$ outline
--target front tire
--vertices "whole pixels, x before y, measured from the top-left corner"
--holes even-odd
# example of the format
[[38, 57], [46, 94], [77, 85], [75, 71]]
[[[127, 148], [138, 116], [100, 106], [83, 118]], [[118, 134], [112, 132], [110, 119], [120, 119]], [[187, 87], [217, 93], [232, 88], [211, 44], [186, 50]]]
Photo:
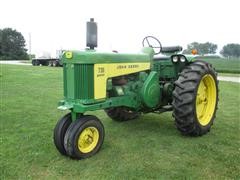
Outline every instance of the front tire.
[[64, 137], [66, 132], [72, 121], [71, 117], [71, 113], [68, 113], [59, 120], [54, 129], [54, 136], [53, 134], [54, 143], [57, 149], [62, 155], [66, 155], [67, 154], [65, 149], [64, 146]]
[[104, 127], [98, 118], [94, 116], [83, 116], [74, 121], [69, 127], [65, 135], [64, 142], [64, 146], [66, 150], [68, 155], [73, 158], [80, 159], [87, 158], [97, 153], [100, 149], [103, 143], [104, 137]]
[[175, 119], [175, 123], [177, 128], [181, 133], [185, 135], [200, 136], [210, 131], [212, 125], [215, 118], [217, 108], [218, 100], [218, 87], [217, 74], [210, 64], [203, 61], [195, 61], [185, 68], [180, 74], [178, 79], [175, 83], [175, 88], [173, 92], [173, 116]]
[[112, 120], [121, 122], [122, 121], [126, 121], [135, 119], [139, 117], [140, 115], [140, 113], [135, 111], [133, 111], [125, 107], [115, 107], [106, 109], [105, 110], [106, 113]]

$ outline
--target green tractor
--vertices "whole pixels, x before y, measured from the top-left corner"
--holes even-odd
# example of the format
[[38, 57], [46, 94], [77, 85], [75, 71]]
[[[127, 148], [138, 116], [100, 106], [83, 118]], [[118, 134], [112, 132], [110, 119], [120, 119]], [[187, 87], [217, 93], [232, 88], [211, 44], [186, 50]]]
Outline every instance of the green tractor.
[[[98, 118], [92, 115], [86, 115], [86, 111], [93, 111], [103, 109], [112, 120], [121, 122], [138, 118], [142, 113], [160, 113], [168, 111], [173, 111], [173, 115], [177, 129], [184, 135], [196, 136], [200, 136], [209, 132], [215, 118], [218, 101], [218, 87], [217, 74], [211, 64], [203, 61], [197, 60], [197, 56], [186, 56], [179, 53], [183, 49], [179, 46], [171, 47], [163, 47], [158, 39], [152, 36], [148, 36], [143, 39], [143, 47], [140, 53], [136, 54], [124, 54], [116, 52], [117, 51], [105, 53], [94, 50], [97, 45], [97, 25], [92, 18], [87, 24], [87, 49], [83, 51], [65, 51], [61, 59], [63, 64], [64, 99], [60, 101], [58, 109], [63, 110], [70, 110], [70, 112], [61, 118], [56, 125], [54, 131], [54, 142], [57, 149], [60, 153], [75, 159], [80, 159], [90, 157], [99, 151], [103, 143], [104, 137], [104, 126]], [[165, 56], [155, 56], [161, 54]]]

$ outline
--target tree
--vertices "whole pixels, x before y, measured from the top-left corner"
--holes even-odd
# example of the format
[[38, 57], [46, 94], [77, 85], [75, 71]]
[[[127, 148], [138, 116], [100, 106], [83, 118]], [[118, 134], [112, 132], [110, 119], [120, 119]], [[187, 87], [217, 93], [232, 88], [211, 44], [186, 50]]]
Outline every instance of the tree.
[[189, 44], [188, 43], [187, 49], [186, 49], [182, 52], [186, 54], [191, 54], [191, 52], [194, 48], [195, 49], [199, 52], [197, 53], [201, 55], [210, 54], [215, 54], [217, 49], [217, 45], [209, 42], [203, 43], [193, 42]]
[[[183, 54], [191, 54], [191, 51], [194, 49], [199, 49], [199, 43], [195, 42], [191, 42], [193, 43], [187, 45], [187, 50], [186, 48], [183, 52]], [[199, 52], [199, 51], [198, 50], [198, 52]]]
[[230, 43], [232, 44], [228, 44], [224, 46], [220, 52], [220, 54], [221, 54], [225, 57], [235, 57], [239, 58], [240, 56], [240, 44], [236, 44]]
[[0, 29], [0, 59], [9, 60], [15, 60], [28, 59], [27, 49], [25, 49], [25, 40], [22, 34], [19, 32], [10, 28], [3, 28], [5, 29]]

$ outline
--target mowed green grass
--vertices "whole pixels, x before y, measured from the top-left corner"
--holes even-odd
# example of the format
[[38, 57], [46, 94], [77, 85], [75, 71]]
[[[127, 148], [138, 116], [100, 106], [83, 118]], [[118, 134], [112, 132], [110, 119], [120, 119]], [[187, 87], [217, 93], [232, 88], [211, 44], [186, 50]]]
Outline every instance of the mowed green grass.
[[230, 59], [218, 58], [207, 58], [201, 57], [203, 58], [199, 58], [210, 63], [215, 67], [218, 72], [225, 73], [236, 73], [240, 74], [240, 59], [234, 58]]
[[1, 83], [0, 94], [1, 94], [0, 133], [0, 170], [0, 179], [120, 179], [240, 179], [240, 107], [240, 84], [234, 83], [220, 82], [220, 95], [219, 108], [217, 114], [217, 118], [211, 130], [207, 135], [195, 138], [182, 136], [176, 129], [174, 125], [174, 121], [170, 113], [164, 113], [160, 115], [154, 114], [145, 114], [136, 120], [120, 123], [112, 121], [103, 111], [89, 112], [101, 119], [105, 127], [105, 139], [102, 147], [99, 153], [92, 157], [84, 160], [77, 161], [64, 156], [60, 155], [54, 146], [52, 137], [54, 127], [58, 119], [67, 112], [57, 111], [57, 102], [63, 97], [62, 86], [62, 68], [40, 67], [5, 65], [1, 65], [0, 79]]

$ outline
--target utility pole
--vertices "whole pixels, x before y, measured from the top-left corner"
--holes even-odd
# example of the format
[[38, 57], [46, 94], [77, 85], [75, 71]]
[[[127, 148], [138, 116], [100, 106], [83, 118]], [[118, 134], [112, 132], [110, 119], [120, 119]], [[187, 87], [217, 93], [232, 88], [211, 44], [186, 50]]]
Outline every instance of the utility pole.
[[29, 60], [31, 61], [32, 60], [31, 49], [31, 33], [29, 33]]

